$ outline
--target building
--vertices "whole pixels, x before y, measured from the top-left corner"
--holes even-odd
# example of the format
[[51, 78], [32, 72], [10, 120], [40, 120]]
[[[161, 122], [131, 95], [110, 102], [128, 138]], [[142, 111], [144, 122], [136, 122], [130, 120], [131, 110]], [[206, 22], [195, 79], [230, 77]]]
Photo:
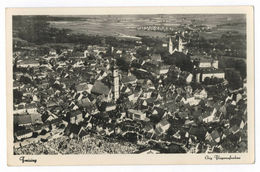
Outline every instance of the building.
[[151, 60], [154, 61], [162, 61], [161, 55], [159, 54], [154, 54], [151, 56]]
[[88, 86], [92, 86], [90, 84], [84, 83], [80, 83], [80, 84], [76, 86], [76, 90], [78, 94], [79, 93], [85, 92], [85, 91], [90, 93], [91, 88]]
[[179, 52], [183, 52], [184, 46], [184, 44], [181, 37], [179, 36], [178, 46], [178, 50]]
[[96, 80], [92, 88], [91, 93], [95, 94], [96, 95], [100, 95], [104, 96], [105, 100], [106, 101], [110, 101], [112, 98], [112, 92], [110, 88], [101, 81], [100, 80]]
[[183, 46], [187, 43], [183, 42], [183, 41], [181, 37], [182, 36], [178, 36], [178, 43], [177, 47], [173, 48], [173, 45], [171, 37], [169, 39], [169, 53], [172, 54], [176, 51], [178, 52], [182, 52], [186, 54], [187, 54], [187, 50], [185, 51], [184, 52], [185, 47]]
[[200, 71], [196, 73], [196, 80], [199, 84], [199, 82], [203, 82], [205, 79], [206, 78], [216, 78], [223, 79], [225, 78], [225, 74], [224, 71], [217, 69], [211, 68], [209, 68], [205, 70], [200, 70]]
[[160, 75], [165, 74], [167, 74], [169, 70], [170, 66], [168, 65], [161, 65], [157, 68], [156, 73]]
[[55, 49], [52, 49], [49, 51], [49, 55], [53, 56], [57, 55], [57, 53]]
[[20, 140], [32, 137], [33, 133], [31, 129], [26, 129], [22, 130], [17, 130], [19, 131], [15, 132], [15, 136], [17, 140]]
[[88, 50], [85, 50], [84, 53], [84, 58], [87, 58], [90, 54]]
[[218, 69], [218, 60], [206, 59], [201, 59], [199, 63], [199, 66], [197, 67], [202, 68], [213, 68]]
[[18, 61], [17, 63], [17, 67], [25, 67], [23, 68], [28, 67], [39, 67], [40, 65], [38, 61], [36, 60], [31, 59], [27, 59], [27, 60]]
[[113, 89], [114, 93], [114, 98], [115, 102], [119, 97], [120, 92], [119, 88], [120, 90], [119, 80], [118, 69], [117, 65], [114, 65], [113, 70], [113, 79], [114, 83], [113, 81], [114, 91]]
[[121, 80], [122, 84], [129, 84], [136, 85], [137, 79], [135, 75], [131, 74], [132, 75], [124, 76], [123, 76]]
[[26, 115], [14, 115], [14, 125], [21, 126], [30, 126], [32, 124], [32, 120], [30, 115], [24, 114]]
[[105, 112], [106, 110], [106, 112], [111, 111], [116, 109], [116, 104], [112, 103], [111, 104], [110, 102], [106, 104]]
[[70, 119], [70, 123], [73, 124], [78, 124], [84, 120], [83, 117], [82, 112], [78, 110], [74, 110], [76, 111], [71, 112]]
[[173, 52], [173, 44], [170, 36], [169, 41], [169, 53], [172, 54], [173, 54], [174, 50]]
[[146, 118], [146, 113], [142, 112], [143, 111], [133, 109], [129, 109], [128, 112], [130, 118], [134, 120], [145, 120]]

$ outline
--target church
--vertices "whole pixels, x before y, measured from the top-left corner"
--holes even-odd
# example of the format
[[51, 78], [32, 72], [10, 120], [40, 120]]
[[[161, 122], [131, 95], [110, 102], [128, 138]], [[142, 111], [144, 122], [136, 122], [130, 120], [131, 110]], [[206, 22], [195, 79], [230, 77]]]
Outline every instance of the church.
[[111, 73], [101, 80], [96, 80], [91, 91], [91, 93], [95, 94], [96, 95], [101, 96], [104, 101], [108, 102], [112, 102], [112, 101], [116, 102], [120, 95], [120, 83], [119, 78], [118, 67], [115, 63], [115, 61], [113, 61], [113, 64], [111, 68]]

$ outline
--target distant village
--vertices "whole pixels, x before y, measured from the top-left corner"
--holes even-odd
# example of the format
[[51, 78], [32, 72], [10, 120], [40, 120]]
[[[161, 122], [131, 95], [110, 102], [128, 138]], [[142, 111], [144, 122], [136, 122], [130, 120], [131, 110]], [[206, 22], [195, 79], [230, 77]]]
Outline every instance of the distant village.
[[[247, 106], [246, 79], [239, 89], [229, 89], [225, 71], [219, 68], [219, 59], [210, 57], [204, 54], [193, 55], [187, 63], [191, 64], [190, 72], [182, 70], [178, 65], [168, 64], [161, 55], [162, 54], [151, 51], [154, 47], [145, 46], [145, 51], [149, 51], [147, 58], [138, 58], [137, 53], [138, 48], [143, 47], [142, 39], [137, 39], [137, 46], [129, 48], [114, 47], [108, 44], [100, 45], [90, 45], [83, 51], [76, 52], [74, 47], [61, 49], [58, 53], [55, 48], [50, 48], [45, 56], [37, 57], [26, 52], [34, 52], [39, 48], [20, 46], [18, 51], [14, 51], [13, 68], [13, 94], [14, 154], [83, 154], [122, 153], [216, 153], [247, 152]], [[162, 43], [161, 47], [169, 58], [181, 57], [189, 54], [189, 49], [185, 46], [188, 41], [184, 33], [167, 36], [167, 42]], [[138, 29], [150, 29], [144, 27]], [[130, 65], [125, 67], [125, 63]]]

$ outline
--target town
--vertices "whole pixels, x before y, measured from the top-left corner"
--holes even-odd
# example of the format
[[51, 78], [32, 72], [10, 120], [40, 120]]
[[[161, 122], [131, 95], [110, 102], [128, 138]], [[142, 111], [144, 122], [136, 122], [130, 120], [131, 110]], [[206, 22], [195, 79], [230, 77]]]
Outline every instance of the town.
[[[211, 42], [206, 46], [205, 40], [198, 40], [198, 30], [188, 29], [180, 26], [176, 29], [167, 29], [162, 32], [171, 32], [160, 39], [151, 37], [135, 36], [102, 37], [98, 43], [90, 43], [86, 46], [68, 46], [64, 47], [56, 46], [44, 46], [25, 43], [19, 39], [15, 40], [13, 46], [13, 109], [14, 155], [61, 154], [110, 154], [185, 153], [224, 153], [247, 152], [247, 110], [246, 63], [242, 57], [233, 58], [242, 52], [240, 48], [236, 49], [232, 47], [214, 46], [217, 42]], [[226, 40], [230, 37], [239, 39], [238, 33], [229, 31], [221, 37]], [[137, 29], [147, 30], [145, 25]], [[208, 28], [199, 31], [200, 32], [209, 32]]]

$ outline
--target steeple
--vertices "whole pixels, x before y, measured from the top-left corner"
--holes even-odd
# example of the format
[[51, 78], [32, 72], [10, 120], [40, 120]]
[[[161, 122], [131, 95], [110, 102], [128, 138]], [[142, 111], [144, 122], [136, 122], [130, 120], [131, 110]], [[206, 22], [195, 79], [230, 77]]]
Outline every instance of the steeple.
[[173, 52], [173, 46], [172, 41], [170, 36], [169, 41], [169, 53], [172, 54], [173, 54], [174, 50]]
[[114, 61], [113, 70], [113, 81], [114, 91], [113, 89], [114, 93], [114, 100], [116, 101], [119, 97], [119, 81], [118, 68], [116, 64], [115, 63]]
[[183, 48], [183, 44], [182, 39], [179, 35], [178, 47], [178, 51], [181, 52], [182, 52]]

